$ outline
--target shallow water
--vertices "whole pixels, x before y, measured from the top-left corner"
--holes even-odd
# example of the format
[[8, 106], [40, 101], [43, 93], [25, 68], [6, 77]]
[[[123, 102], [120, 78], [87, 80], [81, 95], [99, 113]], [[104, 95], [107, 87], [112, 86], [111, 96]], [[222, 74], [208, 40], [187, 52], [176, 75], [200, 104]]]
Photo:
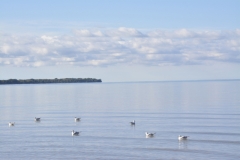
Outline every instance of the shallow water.
[[[0, 159], [101, 159], [170, 159], [179, 160], [192, 159], [196, 160], [205, 159], [240, 159], [240, 81], [197, 81], [193, 82], [156, 82], [134, 83], [110, 83], [54, 84], [14, 85], [0, 85]], [[187, 141], [178, 141], [178, 134], [191, 136]], [[155, 138], [145, 138], [145, 132], [156, 132]], [[71, 136], [71, 130], [81, 131], [80, 136]], [[41, 123], [34, 122], [34, 117], [41, 117]], [[73, 118], [77, 116], [82, 118], [80, 122], [75, 122]], [[16, 123], [14, 127], [9, 127], [7, 123], [11, 121]], [[136, 120], [136, 126], [131, 126], [129, 121]]]

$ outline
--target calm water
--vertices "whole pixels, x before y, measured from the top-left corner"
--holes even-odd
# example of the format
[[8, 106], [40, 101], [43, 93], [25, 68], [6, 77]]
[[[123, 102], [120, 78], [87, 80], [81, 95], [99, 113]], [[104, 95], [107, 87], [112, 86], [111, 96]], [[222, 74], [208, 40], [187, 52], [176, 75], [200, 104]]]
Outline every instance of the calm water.
[[[102, 160], [109, 159], [143, 159], [197, 160], [214, 159], [219, 160], [234, 159], [232, 160], [240, 159], [240, 81], [200, 81], [196, 82], [159, 82], [137, 83], [106, 83], [84, 84], [47, 84], [25, 85], [0, 85], [0, 159], [96, 159]], [[191, 136], [187, 141], [177, 141], [178, 134]], [[154, 138], [145, 138], [145, 131], [152, 132], [157, 132]], [[80, 136], [71, 137], [71, 130], [81, 131]], [[41, 123], [34, 122], [34, 117], [42, 117]], [[74, 122], [74, 116], [83, 118], [80, 122]], [[7, 123], [11, 121], [17, 124], [13, 127], [9, 127]], [[132, 120], [136, 121], [135, 128], [129, 125]]]

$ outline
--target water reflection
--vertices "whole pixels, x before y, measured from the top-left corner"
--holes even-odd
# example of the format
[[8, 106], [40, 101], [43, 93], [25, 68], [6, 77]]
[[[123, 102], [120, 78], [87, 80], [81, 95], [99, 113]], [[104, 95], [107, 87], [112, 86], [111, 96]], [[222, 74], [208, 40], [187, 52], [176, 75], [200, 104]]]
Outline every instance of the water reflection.
[[131, 125], [130, 127], [135, 130], [135, 125]]
[[188, 149], [188, 141], [186, 140], [179, 140], [178, 143], [179, 144], [178, 148], [181, 149], [185, 149], [183, 150]]

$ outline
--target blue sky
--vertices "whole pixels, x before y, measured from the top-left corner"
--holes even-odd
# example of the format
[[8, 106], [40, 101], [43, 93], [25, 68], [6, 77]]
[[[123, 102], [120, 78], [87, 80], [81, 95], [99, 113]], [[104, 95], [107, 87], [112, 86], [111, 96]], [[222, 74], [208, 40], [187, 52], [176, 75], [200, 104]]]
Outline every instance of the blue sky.
[[132, 0], [128, 1], [92, 0], [87, 1], [73, 0], [66, 1], [56, 0], [46, 1], [15, 0], [11, 1], [1, 0], [0, 6], [0, 79], [18, 78], [16, 79], [35, 78], [93, 77], [101, 79], [106, 82], [133, 81], [150, 81], [183, 80], [226, 79], [240, 79], [240, 1], [236, 0], [197, 0], [193, 1], [187, 0]]

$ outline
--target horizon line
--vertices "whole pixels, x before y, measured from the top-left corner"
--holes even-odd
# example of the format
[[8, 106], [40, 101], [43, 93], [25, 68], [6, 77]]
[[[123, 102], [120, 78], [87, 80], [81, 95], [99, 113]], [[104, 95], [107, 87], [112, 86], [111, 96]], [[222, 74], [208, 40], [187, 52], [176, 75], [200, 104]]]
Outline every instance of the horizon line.
[[152, 82], [190, 82], [205, 81], [240, 81], [240, 79], [203, 79], [201, 80], [165, 80], [149, 81], [108, 81], [106, 82], [102, 81], [102, 83], [134, 83], [138, 82], [136, 83]]

